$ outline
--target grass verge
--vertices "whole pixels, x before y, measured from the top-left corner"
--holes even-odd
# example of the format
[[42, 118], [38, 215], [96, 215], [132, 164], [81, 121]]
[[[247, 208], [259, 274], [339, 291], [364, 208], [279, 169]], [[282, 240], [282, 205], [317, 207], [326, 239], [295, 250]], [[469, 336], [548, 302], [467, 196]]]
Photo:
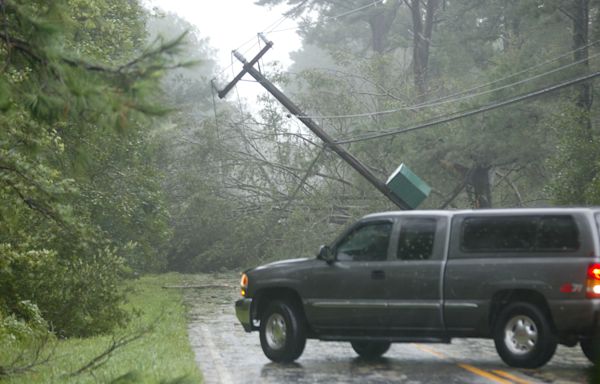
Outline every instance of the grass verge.
[[[126, 328], [115, 331], [114, 335], [93, 337], [84, 339], [73, 339], [57, 341], [49, 363], [37, 367], [32, 372], [8, 378], [0, 379], [0, 383], [20, 384], [29, 383], [140, 383], [202, 383], [201, 376], [195, 362], [193, 352], [188, 341], [185, 310], [180, 290], [161, 288], [165, 285], [179, 284], [182, 277], [176, 273], [143, 277], [130, 283], [132, 288], [128, 305], [137, 315]], [[114, 351], [109, 360], [94, 370], [84, 372], [72, 378], [66, 375], [76, 371], [108, 348], [115, 338], [132, 335], [152, 324], [152, 330], [145, 334], [140, 338]], [[8, 351], [0, 351], [2, 355]]]

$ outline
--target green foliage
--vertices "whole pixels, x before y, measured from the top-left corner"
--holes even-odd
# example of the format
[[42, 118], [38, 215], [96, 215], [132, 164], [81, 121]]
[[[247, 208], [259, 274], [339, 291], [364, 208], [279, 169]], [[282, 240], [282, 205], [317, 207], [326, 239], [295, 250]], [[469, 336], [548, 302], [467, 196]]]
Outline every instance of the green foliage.
[[[191, 130], [188, 123], [191, 113], [184, 109], [173, 116], [172, 122], [186, 128], [164, 132], [165, 148], [165, 163], [170, 165], [167, 171], [170, 209], [174, 230], [169, 257], [169, 268], [185, 272], [229, 269], [252, 265], [276, 258], [313, 256], [321, 243], [331, 238], [340, 228], [328, 221], [332, 208], [330, 204], [338, 190], [331, 188], [327, 175], [311, 176], [309, 185], [301, 185], [302, 192], [295, 193], [306, 167], [310, 165], [319, 151], [298, 137], [288, 134], [280, 109], [271, 102], [261, 113], [262, 121], [256, 122], [248, 118], [240, 128], [237, 116], [229, 111], [222, 110], [216, 123], [209, 120]], [[333, 162], [334, 156], [328, 153], [324, 157]], [[319, 181], [328, 182], [315, 188]], [[304, 188], [312, 192], [307, 197]], [[317, 166], [313, 172], [321, 173]]]
[[597, 135], [592, 133], [581, 121], [586, 119], [587, 113], [575, 107], [570, 107], [556, 114], [551, 126], [552, 130], [560, 139], [556, 146], [556, 155], [548, 161], [552, 174], [551, 182], [548, 186], [549, 191], [559, 205], [598, 205], [600, 201], [600, 157], [596, 147]]
[[140, 47], [145, 46], [145, 26], [146, 16], [145, 11], [137, 1], [85, 0], [68, 0], [65, 5], [69, 10], [71, 21], [71, 27], [69, 33], [72, 37], [65, 41], [68, 47], [77, 51], [89, 58], [114, 65], [123, 64], [132, 59], [132, 53], [139, 51]]
[[151, 158], [155, 149], [149, 133], [156, 116], [163, 116], [168, 110], [159, 101], [161, 78], [169, 67], [177, 68], [181, 39], [159, 40], [144, 47], [146, 12], [138, 2], [73, 0], [19, 2], [8, 0], [0, 3], [4, 22], [0, 42], [0, 195], [3, 201], [0, 212], [0, 312], [4, 318], [36, 329], [35, 319], [23, 311], [21, 303], [28, 302], [37, 307], [51, 330], [62, 336], [84, 336], [108, 332], [116, 325], [122, 325], [128, 316], [121, 306], [124, 298], [119, 282], [133, 271], [157, 271], [165, 268], [164, 248], [170, 235], [157, 166]]
[[[201, 383], [201, 377], [195, 362], [194, 355], [188, 341], [185, 308], [182, 302], [181, 291], [173, 289], [163, 289], [164, 285], [181, 285], [182, 276], [174, 274], [167, 275], [145, 276], [139, 279], [127, 282], [121, 289], [128, 290], [126, 311], [139, 313], [125, 327], [115, 329], [108, 335], [101, 335], [83, 339], [75, 338], [55, 340], [44, 349], [44, 356], [49, 352], [51, 356], [51, 363], [37, 366], [34, 371], [2, 378], [2, 383], [19, 384], [30, 384], [54, 382], [63, 383], [131, 382], [136, 383]], [[69, 376], [107, 349], [115, 338], [136, 334], [151, 325], [151, 332], [145, 333], [138, 339], [114, 351], [107, 361], [94, 370], [74, 376]], [[17, 339], [9, 348], [0, 348], [0, 368], [15, 357], [14, 351], [23, 351], [25, 345]]]

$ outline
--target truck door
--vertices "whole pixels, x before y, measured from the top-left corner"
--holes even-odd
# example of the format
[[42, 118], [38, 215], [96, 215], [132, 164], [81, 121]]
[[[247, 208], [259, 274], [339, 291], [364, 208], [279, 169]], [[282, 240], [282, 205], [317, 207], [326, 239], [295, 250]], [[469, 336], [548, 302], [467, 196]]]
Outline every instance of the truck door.
[[380, 328], [385, 326], [386, 303], [384, 295], [387, 260], [390, 248], [390, 241], [393, 225], [393, 220], [377, 220], [359, 223], [337, 242], [332, 248], [336, 255], [336, 261], [329, 263], [324, 262], [312, 271], [305, 304], [306, 315], [314, 327], [323, 329], [330, 328], [358, 329]]
[[386, 272], [386, 294], [388, 308], [387, 315], [388, 326], [391, 331], [422, 331], [443, 330], [441, 286], [447, 227], [447, 217], [405, 216], [396, 224], [400, 227], [393, 239], [392, 255], [387, 265]]

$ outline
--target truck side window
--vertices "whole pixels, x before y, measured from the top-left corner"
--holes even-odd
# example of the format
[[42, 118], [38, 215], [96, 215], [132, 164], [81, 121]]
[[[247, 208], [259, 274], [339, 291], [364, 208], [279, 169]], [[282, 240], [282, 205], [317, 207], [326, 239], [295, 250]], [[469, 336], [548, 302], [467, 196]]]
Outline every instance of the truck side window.
[[407, 217], [402, 221], [399, 238], [397, 254], [397, 258], [403, 260], [425, 260], [430, 259], [433, 253], [434, 242], [437, 220], [432, 218], [411, 218]]
[[572, 216], [566, 215], [555, 216], [541, 216], [536, 245], [536, 250], [543, 251], [571, 251], [579, 249], [579, 234], [576, 222]]
[[536, 238], [537, 217], [523, 216], [515, 216], [511, 217], [476, 217], [464, 219], [461, 246], [463, 250], [476, 252], [495, 251], [500, 252], [505, 251], [533, 251]]
[[579, 233], [577, 225], [573, 217], [569, 215], [542, 215], [538, 216], [486, 217], [474, 217], [465, 219], [462, 229], [461, 249], [470, 252], [550, 252], [571, 251], [579, 249]]
[[382, 261], [387, 259], [387, 254], [392, 226], [392, 222], [379, 222], [361, 226], [351, 232], [337, 245], [336, 250], [337, 259], [343, 261]]

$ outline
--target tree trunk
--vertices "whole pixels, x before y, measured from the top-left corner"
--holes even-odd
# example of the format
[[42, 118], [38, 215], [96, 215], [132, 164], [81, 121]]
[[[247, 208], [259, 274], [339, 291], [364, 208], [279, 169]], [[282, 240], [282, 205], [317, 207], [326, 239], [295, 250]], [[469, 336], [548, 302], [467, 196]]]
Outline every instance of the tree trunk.
[[[400, 0], [395, 1], [375, 7], [368, 19], [372, 38], [371, 42], [373, 50], [376, 54], [376, 56], [380, 56], [384, 54], [388, 48], [388, 39], [393, 23], [397, 16], [401, 4]], [[385, 61], [378, 57], [376, 59], [376, 66], [377, 70], [375, 76], [375, 80], [380, 87], [387, 88], [388, 79]], [[378, 96], [376, 100], [378, 110], [382, 109], [380, 103], [388, 98], [385, 96]], [[384, 116], [372, 116], [376, 124], [381, 124], [381, 120]]]
[[450, 198], [443, 205], [444, 207], [451, 203], [459, 194], [464, 187], [473, 208], [492, 208], [492, 191], [493, 177], [492, 166], [477, 164], [470, 168], [455, 162], [441, 159], [440, 162], [441, 166], [453, 174], [458, 175], [463, 182], [452, 194]]
[[372, 15], [368, 18], [372, 36], [372, 46], [374, 51], [381, 55], [384, 53], [387, 47], [387, 37], [395, 19], [401, 2], [396, 1], [390, 6], [384, 5], [376, 8]]
[[422, 1], [418, 0], [411, 0], [409, 6], [411, 12], [413, 24], [413, 62], [414, 82], [417, 94], [417, 99], [419, 102], [425, 100], [425, 95], [427, 87], [427, 76], [430, 45], [433, 28], [435, 13], [439, 5], [439, 0], [427, 0], [423, 10], [421, 5]]
[[[589, 55], [588, 43], [589, 39], [589, 0], [574, 0], [574, 7], [572, 16], [573, 22], [573, 46], [576, 50], [574, 53], [574, 61], [583, 61], [581, 65], [585, 72], [589, 72], [589, 63], [588, 59]], [[590, 140], [592, 139], [592, 128], [590, 116], [590, 112], [592, 105], [592, 82], [586, 82], [578, 85], [578, 93], [576, 101], [576, 105], [582, 111], [582, 115], [580, 122]]]
[[469, 181], [471, 192], [471, 198], [474, 208], [492, 208], [491, 177], [492, 174], [490, 166], [476, 165], [471, 171]]

